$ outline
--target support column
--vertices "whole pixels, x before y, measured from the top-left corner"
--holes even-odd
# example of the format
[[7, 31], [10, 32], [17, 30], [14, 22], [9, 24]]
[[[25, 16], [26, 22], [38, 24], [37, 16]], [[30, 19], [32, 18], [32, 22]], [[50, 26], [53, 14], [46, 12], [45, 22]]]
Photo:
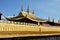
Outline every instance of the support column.
[[40, 26], [40, 22], [38, 22], [38, 26]]

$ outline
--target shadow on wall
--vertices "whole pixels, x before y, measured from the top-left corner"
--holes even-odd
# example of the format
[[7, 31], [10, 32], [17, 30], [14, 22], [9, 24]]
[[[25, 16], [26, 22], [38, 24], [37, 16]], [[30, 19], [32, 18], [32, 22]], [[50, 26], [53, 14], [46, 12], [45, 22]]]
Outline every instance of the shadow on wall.
[[35, 36], [31, 37], [33, 36], [27, 37], [21, 37], [9, 38], [0, 38], [2, 40], [60, 40], [60, 35], [55, 35], [53, 36]]

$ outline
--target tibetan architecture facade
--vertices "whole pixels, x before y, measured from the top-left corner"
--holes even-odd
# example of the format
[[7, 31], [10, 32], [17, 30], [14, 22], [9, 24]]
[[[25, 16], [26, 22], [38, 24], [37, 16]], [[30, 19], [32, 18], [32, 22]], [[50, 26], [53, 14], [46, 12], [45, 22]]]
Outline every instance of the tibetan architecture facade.
[[[4, 35], [2, 36], [0, 36], [0, 38], [3, 37], [1, 38], [5, 37], [3, 38], [12, 37], [22, 37], [35, 36], [47, 36], [56, 35], [60, 35], [60, 21], [59, 19], [59, 23], [55, 23], [53, 18], [51, 22], [49, 16], [48, 19], [43, 19], [39, 18], [34, 15], [35, 14], [34, 11], [34, 9], [32, 13], [30, 13], [30, 9], [28, 5], [27, 12], [24, 11], [22, 6], [20, 13], [16, 16], [14, 15], [15, 16], [8, 18], [9, 17], [4, 17], [8, 20], [0, 20], [0, 35]], [[0, 16], [3, 15], [1, 14], [0, 14]], [[0, 18], [1, 18], [1, 17], [0, 17]]]
[[22, 6], [21, 11], [18, 15], [18, 16], [11, 18], [4, 17], [8, 20], [11, 21], [20, 22], [31, 23], [38, 24], [39, 21], [39, 23], [42, 22], [46, 22], [46, 20], [38, 18], [34, 15], [34, 9], [32, 13], [30, 13], [30, 9], [28, 5], [27, 12], [24, 12], [23, 8]]
[[34, 15], [35, 14], [34, 11], [34, 9], [32, 13], [30, 13], [30, 9], [28, 5], [27, 12], [24, 11], [22, 6], [20, 13], [18, 15], [11, 18], [4, 17], [8, 20], [11, 21], [20, 22], [31, 23], [41, 25], [47, 25], [56, 26], [60, 26], [60, 24], [59, 23], [55, 23], [53, 18], [51, 22], [50, 19], [51, 18], [45, 19], [47, 20], [39, 18]]

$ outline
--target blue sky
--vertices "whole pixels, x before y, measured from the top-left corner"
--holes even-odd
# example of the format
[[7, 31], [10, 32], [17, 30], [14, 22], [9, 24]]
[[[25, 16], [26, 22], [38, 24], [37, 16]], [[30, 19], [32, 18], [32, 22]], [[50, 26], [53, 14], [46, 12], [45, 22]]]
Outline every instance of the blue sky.
[[13, 14], [18, 15], [18, 14], [20, 11], [22, 5], [24, 7], [24, 11], [27, 11], [27, 7], [29, 4], [30, 8], [30, 12], [32, 12], [33, 8], [35, 12], [35, 15], [40, 18], [47, 19], [49, 16], [51, 19], [54, 18], [56, 22], [59, 18], [60, 20], [60, 0], [0, 0], [0, 12], [2, 12], [3, 16], [13, 16]]

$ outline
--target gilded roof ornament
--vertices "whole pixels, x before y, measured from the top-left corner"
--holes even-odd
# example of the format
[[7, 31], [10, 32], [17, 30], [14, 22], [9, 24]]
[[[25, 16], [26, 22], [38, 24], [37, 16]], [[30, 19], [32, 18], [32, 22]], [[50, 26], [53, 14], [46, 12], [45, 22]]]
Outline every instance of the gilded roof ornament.
[[54, 18], [53, 17], [52, 22], [54, 22]]
[[48, 21], [50, 21], [50, 17], [48, 17]]
[[29, 6], [28, 4], [27, 12], [29, 15], [30, 10]]
[[21, 11], [23, 11], [23, 5], [21, 8]]
[[32, 13], [34, 16], [34, 9]]

